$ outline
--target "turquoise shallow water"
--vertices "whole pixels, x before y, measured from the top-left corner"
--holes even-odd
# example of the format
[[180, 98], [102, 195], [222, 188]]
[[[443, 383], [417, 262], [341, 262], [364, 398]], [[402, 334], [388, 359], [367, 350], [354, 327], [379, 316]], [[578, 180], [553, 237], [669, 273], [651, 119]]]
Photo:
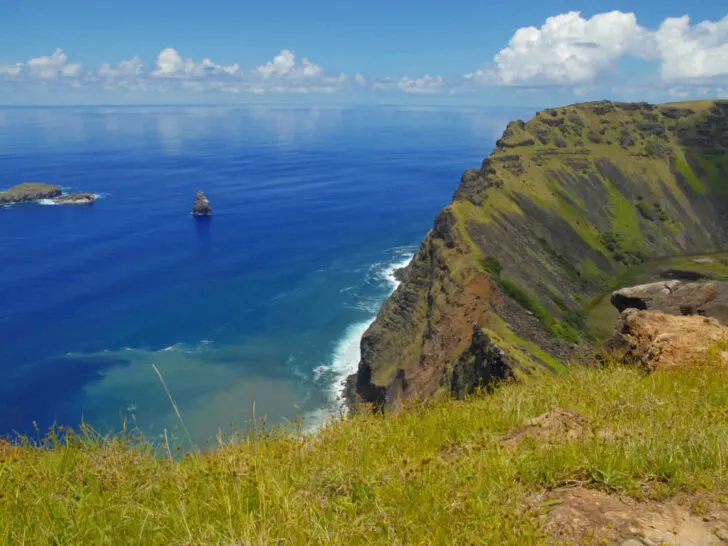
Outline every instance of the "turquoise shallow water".
[[[302, 416], [313, 422], [336, 410], [341, 378], [356, 369], [359, 338], [395, 285], [391, 272], [395, 265], [406, 263], [429, 228], [437, 211], [450, 200], [464, 169], [479, 166], [510, 118], [528, 113], [509, 111], [376, 108], [134, 108], [0, 109], [0, 188], [30, 180], [56, 183], [71, 191], [92, 191], [102, 198], [90, 207], [62, 207], [35, 203], [0, 209], [0, 433], [31, 431], [33, 420], [43, 429], [53, 423], [76, 424], [83, 419], [103, 430], [116, 428], [133, 414], [141, 428], [154, 436], [166, 429], [176, 434], [176, 418], [151, 364], [161, 370], [195, 440], [200, 443], [231, 422], [241, 427], [250, 421], [254, 401], [256, 414], [276, 423]], [[189, 213], [197, 189], [205, 191], [216, 212], [210, 221], [197, 221]]]

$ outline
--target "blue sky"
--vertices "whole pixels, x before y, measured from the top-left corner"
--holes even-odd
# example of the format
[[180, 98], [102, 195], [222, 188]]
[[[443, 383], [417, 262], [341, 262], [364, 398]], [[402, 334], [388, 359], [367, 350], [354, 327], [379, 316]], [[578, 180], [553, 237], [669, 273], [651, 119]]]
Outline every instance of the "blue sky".
[[275, 2], [131, 0], [123, 2], [47, 2], [40, 0], [0, 0], [0, 104], [234, 102], [405, 102], [542, 105], [594, 98], [662, 100], [728, 95], [728, 6], [715, 0], [688, 3], [674, 1], [591, 2], [518, 0], [501, 2], [439, 1], [400, 2], [377, 0], [363, 2], [279, 0]]

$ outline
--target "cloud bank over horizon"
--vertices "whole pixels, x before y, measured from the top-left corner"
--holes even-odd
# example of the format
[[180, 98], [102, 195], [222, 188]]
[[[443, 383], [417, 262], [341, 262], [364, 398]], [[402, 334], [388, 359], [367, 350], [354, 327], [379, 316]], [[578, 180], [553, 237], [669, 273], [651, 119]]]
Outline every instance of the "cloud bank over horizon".
[[362, 74], [351, 66], [352, 77], [339, 70], [330, 71], [289, 49], [283, 49], [271, 59], [246, 68], [238, 64], [219, 64], [208, 58], [191, 59], [172, 47], [164, 48], [149, 65], [137, 56], [96, 67], [85, 67], [59, 48], [50, 55], [21, 60], [4, 60], [0, 53], [0, 92], [21, 92], [28, 90], [71, 93], [80, 90], [102, 94], [110, 91], [130, 95], [183, 94], [190, 97], [206, 95], [326, 94], [343, 93], [399, 94], [428, 96], [471, 95], [501, 89], [524, 93], [558, 89], [562, 93], [576, 97], [600, 95], [638, 98], [642, 95], [660, 93], [676, 97], [728, 96], [728, 15], [718, 21], [704, 21], [693, 24], [688, 16], [665, 18], [655, 30], [642, 26], [634, 13], [613, 11], [585, 17], [579, 12], [573, 11], [548, 17], [540, 27], [530, 26], [517, 29], [506, 46], [492, 56], [491, 60], [465, 74], [404, 74], [398, 77], [381, 77], [374, 74]]

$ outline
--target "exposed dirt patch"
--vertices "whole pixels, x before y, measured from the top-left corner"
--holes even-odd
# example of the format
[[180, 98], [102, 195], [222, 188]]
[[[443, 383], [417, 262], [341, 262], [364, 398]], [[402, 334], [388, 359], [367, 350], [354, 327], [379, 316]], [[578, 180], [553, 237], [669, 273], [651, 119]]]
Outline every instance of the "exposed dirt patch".
[[563, 491], [545, 493], [532, 498], [531, 505], [542, 510], [541, 517], [550, 544], [619, 544], [623, 546], [647, 546], [668, 545], [691, 546], [716, 546], [728, 544], [728, 507], [710, 501], [697, 495], [676, 497], [667, 502], [640, 502], [630, 498], [622, 498], [599, 491], [580, 488], [574, 488]]

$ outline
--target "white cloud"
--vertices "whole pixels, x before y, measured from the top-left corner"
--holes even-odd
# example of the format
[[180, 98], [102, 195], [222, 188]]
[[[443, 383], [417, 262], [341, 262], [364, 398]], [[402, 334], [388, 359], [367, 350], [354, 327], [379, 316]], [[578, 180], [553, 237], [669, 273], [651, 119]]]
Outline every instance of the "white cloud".
[[444, 87], [444, 81], [442, 77], [438, 75], [436, 76], [425, 75], [424, 77], [414, 79], [406, 76], [402, 77], [397, 83], [397, 88], [406, 93], [427, 94], [433, 94], [442, 92]]
[[138, 57], [133, 57], [132, 59], [121, 61], [118, 65], [114, 66], [107, 64], [102, 64], [97, 71], [97, 74], [102, 77], [109, 78], [118, 78], [122, 77], [131, 78], [141, 76], [144, 72], [144, 66], [142, 60]]
[[284, 50], [271, 61], [264, 65], [241, 69], [240, 64], [224, 65], [218, 64], [206, 58], [200, 61], [184, 57], [175, 48], [166, 48], [159, 53], [153, 66], [148, 69], [139, 57], [133, 57], [115, 64], [105, 63], [92, 70], [81, 70], [81, 64], [69, 64], [67, 55], [60, 49], [47, 57], [40, 57], [13, 64], [0, 61], [0, 84], [11, 80], [20, 85], [39, 86], [41, 81], [58, 87], [94, 89], [108, 91], [171, 93], [177, 92], [192, 93], [222, 93], [227, 94], [250, 93], [333, 93], [343, 89], [349, 84], [345, 74], [327, 74], [322, 67], [304, 57], [299, 63], [293, 51]]
[[284, 76], [291, 72], [291, 70], [296, 66], [296, 56], [291, 50], [282, 50], [279, 55], [275, 56], [273, 60], [261, 66], [257, 66], [256, 69], [260, 74], [267, 78], [273, 75]]
[[166, 48], [160, 52], [157, 58], [157, 68], [152, 72], [152, 76], [159, 77], [167, 77], [198, 78], [210, 75], [223, 74], [227, 74], [231, 75], [235, 74], [240, 70], [240, 66], [237, 64], [226, 66], [213, 63], [210, 59], [206, 58], [199, 63], [189, 58], [184, 58], [173, 48]]
[[372, 90], [384, 91], [388, 91], [394, 89], [397, 85], [397, 81], [396, 81], [389, 77], [386, 77], [381, 79], [373, 81], [370, 86]]
[[16, 77], [21, 72], [22, 68], [22, 63], [9, 64], [0, 62], [0, 76], [12, 77]]
[[655, 35], [662, 60], [661, 74], [664, 80], [671, 80], [714, 77], [728, 74], [728, 15], [718, 22], [704, 21], [691, 27], [688, 15], [678, 18], [668, 18], [660, 26]]
[[550, 17], [540, 28], [526, 27], [516, 30], [507, 47], [494, 56], [494, 66], [471, 73], [466, 78], [480, 81], [504, 84], [544, 83], [571, 84], [593, 81], [602, 73], [613, 68], [626, 53], [645, 58], [653, 57], [655, 52], [647, 30], [638, 25], [635, 14], [613, 11], [595, 15], [587, 20], [578, 12], [571, 12]]
[[302, 61], [303, 67], [303, 75], [307, 77], [314, 77], [322, 75], [323, 71], [322, 67], [314, 64], [307, 59], [305, 57]]
[[570, 12], [549, 17], [540, 28], [531, 26], [517, 29], [508, 45], [493, 57], [492, 63], [464, 76], [465, 82], [486, 85], [506, 85], [529, 86], [556, 85], [577, 86], [598, 82], [607, 76], [616, 73], [619, 61], [628, 57], [659, 62], [662, 80], [706, 78], [728, 75], [728, 16], [717, 22], [707, 21], [691, 26], [689, 17], [668, 18], [653, 32], [638, 24], [635, 14], [612, 11], [595, 15], [587, 19], [578, 12]]
[[367, 85], [367, 81], [365, 77], [361, 74], [357, 73], [354, 78], [355, 82], [359, 85], [361, 86], [365, 86]]
[[264, 65], [256, 66], [255, 69], [264, 79], [273, 78], [287, 78], [291, 79], [304, 78], [315, 78], [324, 76], [324, 72], [322, 67], [313, 63], [306, 58], [302, 59], [301, 64], [297, 64], [296, 59], [296, 54], [290, 50], [283, 50], [270, 61]]
[[270, 61], [263, 65], [255, 66], [248, 79], [251, 81], [249, 91], [258, 94], [270, 92], [275, 93], [331, 93], [341, 90], [346, 86], [347, 78], [345, 74], [333, 75], [328, 75], [322, 67], [304, 57], [299, 64], [296, 55], [292, 50], [284, 49]]
[[27, 67], [31, 76], [43, 79], [53, 79], [59, 77], [77, 77], [81, 71], [81, 65], [68, 63], [68, 56], [59, 48], [50, 56], [44, 56], [33, 58], [27, 61]]

